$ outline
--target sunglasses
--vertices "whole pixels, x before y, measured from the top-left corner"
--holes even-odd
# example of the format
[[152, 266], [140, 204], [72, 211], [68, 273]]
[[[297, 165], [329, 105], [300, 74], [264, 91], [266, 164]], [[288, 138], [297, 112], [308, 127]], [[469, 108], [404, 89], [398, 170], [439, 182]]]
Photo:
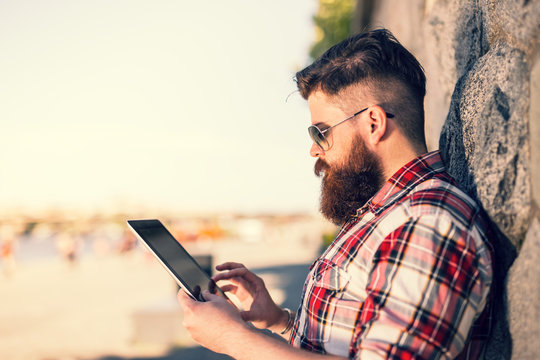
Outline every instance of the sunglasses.
[[[313, 142], [318, 146], [324, 151], [329, 150], [330, 146], [328, 139], [325, 135], [327, 133], [333, 128], [355, 117], [370, 108], [366, 107], [334, 125], [327, 128], [321, 131], [316, 125], [312, 125], [308, 127], [308, 132]], [[387, 118], [394, 118], [394, 114], [386, 113]]]

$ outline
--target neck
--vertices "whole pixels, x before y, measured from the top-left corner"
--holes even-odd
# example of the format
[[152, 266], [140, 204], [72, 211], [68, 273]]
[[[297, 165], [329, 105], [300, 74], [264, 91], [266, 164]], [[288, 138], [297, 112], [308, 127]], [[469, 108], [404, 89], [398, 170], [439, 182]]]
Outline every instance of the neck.
[[414, 147], [411, 143], [404, 139], [400, 141], [395, 142], [382, 151], [381, 157], [383, 165], [383, 169], [385, 178], [388, 179], [396, 173], [401, 168], [410, 161], [427, 152], [427, 148], [423, 146]]

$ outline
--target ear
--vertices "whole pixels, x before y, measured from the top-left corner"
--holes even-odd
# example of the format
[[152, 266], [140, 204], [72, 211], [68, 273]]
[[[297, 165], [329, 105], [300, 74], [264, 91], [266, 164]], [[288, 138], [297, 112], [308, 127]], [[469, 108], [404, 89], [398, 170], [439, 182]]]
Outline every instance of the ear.
[[385, 111], [379, 106], [374, 105], [367, 110], [368, 126], [366, 140], [367, 144], [372, 146], [376, 146], [381, 140], [387, 132], [387, 116]]

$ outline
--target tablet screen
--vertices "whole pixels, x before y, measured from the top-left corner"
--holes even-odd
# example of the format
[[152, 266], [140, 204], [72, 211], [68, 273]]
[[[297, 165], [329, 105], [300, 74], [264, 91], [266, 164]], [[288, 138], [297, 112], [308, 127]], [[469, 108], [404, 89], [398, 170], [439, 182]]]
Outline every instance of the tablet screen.
[[159, 220], [129, 220], [128, 223], [134, 231], [138, 234], [140, 238], [160, 260], [164, 266], [168, 269], [180, 284], [184, 286], [191, 295], [198, 300], [204, 301], [201, 295], [202, 291], [207, 290], [213, 293], [219, 292], [223, 295], [221, 291], [207, 274], [162, 224]]

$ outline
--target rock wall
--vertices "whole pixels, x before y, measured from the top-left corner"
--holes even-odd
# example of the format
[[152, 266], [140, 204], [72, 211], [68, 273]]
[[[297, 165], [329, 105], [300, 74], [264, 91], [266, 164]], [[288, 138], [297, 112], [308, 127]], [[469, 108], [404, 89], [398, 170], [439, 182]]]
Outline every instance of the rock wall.
[[424, 66], [427, 75], [426, 118], [426, 132], [428, 148], [441, 150], [450, 173], [484, 208], [498, 231], [493, 241], [496, 252], [496, 290], [495, 323], [486, 358], [491, 359], [540, 359], [540, 64], [540, 0], [359, 0], [357, 19], [364, 18], [366, 9], [370, 9], [371, 15], [370, 27], [385, 27], [391, 30], [402, 43], [416, 55]]

